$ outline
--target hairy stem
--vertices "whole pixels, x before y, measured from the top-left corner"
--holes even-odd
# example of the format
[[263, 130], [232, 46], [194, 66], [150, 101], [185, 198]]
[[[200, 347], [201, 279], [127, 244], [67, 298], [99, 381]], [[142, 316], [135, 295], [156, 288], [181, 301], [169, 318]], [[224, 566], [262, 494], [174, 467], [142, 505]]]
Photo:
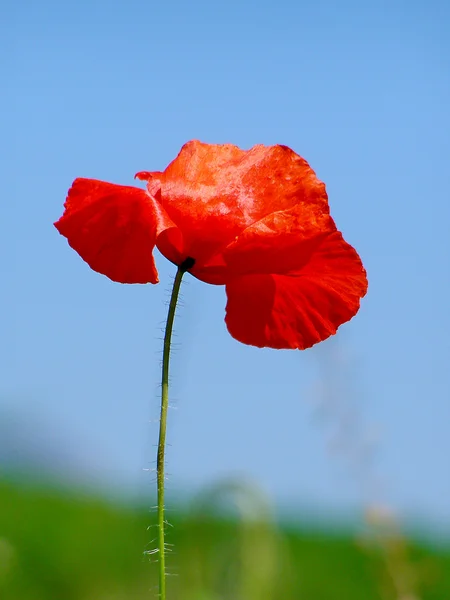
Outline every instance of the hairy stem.
[[183, 265], [178, 268], [173, 285], [165, 330], [163, 352], [161, 406], [159, 436], [157, 459], [157, 510], [158, 532], [159, 576], [159, 596], [161, 600], [166, 600], [165, 544], [165, 502], [164, 498], [165, 490], [165, 450], [166, 434], [167, 416], [169, 397], [169, 368], [171, 341], [174, 319], [182, 277], [186, 269]]

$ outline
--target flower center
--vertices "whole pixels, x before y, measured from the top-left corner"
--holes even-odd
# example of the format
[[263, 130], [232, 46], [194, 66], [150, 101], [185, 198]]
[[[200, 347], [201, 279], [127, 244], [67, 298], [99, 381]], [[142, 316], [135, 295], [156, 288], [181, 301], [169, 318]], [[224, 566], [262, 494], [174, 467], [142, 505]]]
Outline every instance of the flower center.
[[179, 266], [179, 269], [185, 272], [192, 268], [193, 267], [195, 263], [195, 259], [191, 257], [187, 257]]

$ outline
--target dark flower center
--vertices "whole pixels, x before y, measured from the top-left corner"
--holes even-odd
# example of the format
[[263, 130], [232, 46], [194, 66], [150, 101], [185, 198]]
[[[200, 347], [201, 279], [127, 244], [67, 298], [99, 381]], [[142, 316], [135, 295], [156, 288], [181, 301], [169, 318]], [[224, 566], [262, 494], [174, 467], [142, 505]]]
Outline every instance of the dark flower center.
[[179, 267], [183, 272], [187, 271], [193, 267], [195, 263], [195, 259], [191, 257], [187, 257], [179, 266]]

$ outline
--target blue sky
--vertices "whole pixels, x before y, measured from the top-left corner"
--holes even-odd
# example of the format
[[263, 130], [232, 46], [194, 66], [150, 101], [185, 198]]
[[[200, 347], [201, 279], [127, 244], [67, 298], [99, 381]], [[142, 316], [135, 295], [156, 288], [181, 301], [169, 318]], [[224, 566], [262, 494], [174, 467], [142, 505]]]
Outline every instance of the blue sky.
[[168, 486], [172, 492], [194, 492], [211, 482], [236, 473], [257, 481], [273, 501], [294, 506], [320, 506], [333, 513], [381, 500], [401, 512], [450, 525], [450, 393], [449, 240], [450, 76], [449, 5], [445, 2], [249, 2], [55, 2], [23, 2], [4, 8], [3, 75], [7, 90], [0, 100], [6, 141], [1, 164], [4, 201], [1, 238], [4, 291], [0, 298], [4, 344], [0, 351], [2, 412], [9, 431], [15, 432], [17, 447], [50, 448], [50, 460], [67, 471], [78, 470], [85, 479], [133, 496], [153, 491], [152, 475], [142, 469], [154, 467], [161, 333], [174, 266], [158, 256], [160, 286], [120, 286], [91, 271], [53, 228], [73, 178], [82, 176], [131, 185], [136, 171], [164, 169], [188, 139], [250, 147], [256, 143], [288, 145], [307, 159], [327, 186], [333, 216], [347, 240], [357, 248], [368, 270], [370, 288], [358, 316], [331, 340], [307, 352], [261, 350], [241, 345], [228, 335], [224, 323], [225, 291], [187, 277], [175, 330], [177, 345], [172, 366], [173, 409], [169, 414]]

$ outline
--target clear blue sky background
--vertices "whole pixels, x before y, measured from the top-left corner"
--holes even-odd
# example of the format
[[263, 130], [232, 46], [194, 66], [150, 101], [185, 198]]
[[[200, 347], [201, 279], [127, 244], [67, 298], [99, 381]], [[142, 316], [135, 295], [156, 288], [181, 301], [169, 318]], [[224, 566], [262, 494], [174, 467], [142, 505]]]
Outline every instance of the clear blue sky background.
[[2, 94], [0, 106], [3, 119], [1, 256], [3, 289], [0, 299], [2, 334], [0, 387], [4, 428], [18, 453], [44, 457], [48, 465], [132, 496], [153, 491], [152, 476], [141, 469], [154, 467], [156, 425], [162, 325], [173, 266], [159, 256], [160, 286], [120, 286], [90, 270], [51, 225], [60, 215], [67, 189], [77, 175], [132, 185], [135, 171], [164, 169], [188, 139], [250, 147], [257, 143], [284, 143], [305, 157], [327, 185], [333, 217], [347, 239], [359, 250], [369, 273], [370, 290], [357, 317], [332, 340], [306, 352], [261, 350], [241, 345], [228, 335], [224, 323], [225, 291], [187, 277], [176, 331], [179, 343], [172, 366], [174, 410], [169, 413], [169, 490], [192, 493], [210, 482], [235, 473], [255, 479], [276, 503], [318, 507], [331, 511], [351, 509], [371, 499], [387, 502], [399, 511], [450, 525], [450, 328], [449, 305], [450, 6], [446, 1], [340, 2], [252, 2], [50, 1], [26, 1], [5, 5], [2, 16]]

